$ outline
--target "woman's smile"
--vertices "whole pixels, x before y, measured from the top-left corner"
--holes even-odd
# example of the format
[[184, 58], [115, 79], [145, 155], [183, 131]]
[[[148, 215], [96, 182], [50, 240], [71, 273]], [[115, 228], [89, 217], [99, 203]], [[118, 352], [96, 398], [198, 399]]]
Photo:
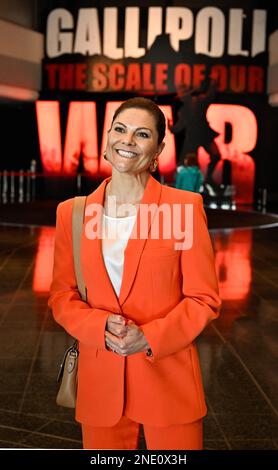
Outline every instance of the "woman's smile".
[[136, 158], [138, 155], [139, 154], [132, 151], [128, 151], [121, 149], [116, 149], [117, 154], [121, 156], [122, 157], [132, 159], [132, 158]]

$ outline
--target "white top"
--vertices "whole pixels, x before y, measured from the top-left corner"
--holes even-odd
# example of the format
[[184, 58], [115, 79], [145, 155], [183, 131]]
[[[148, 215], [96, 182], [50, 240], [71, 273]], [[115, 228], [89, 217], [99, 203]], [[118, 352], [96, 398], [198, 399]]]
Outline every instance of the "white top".
[[103, 213], [102, 226], [102, 250], [104, 262], [109, 276], [117, 296], [119, 296], [122, 280], [124, 264], [124, 252], [134, 225], [137, 215], [119, 218], [111, 217]]

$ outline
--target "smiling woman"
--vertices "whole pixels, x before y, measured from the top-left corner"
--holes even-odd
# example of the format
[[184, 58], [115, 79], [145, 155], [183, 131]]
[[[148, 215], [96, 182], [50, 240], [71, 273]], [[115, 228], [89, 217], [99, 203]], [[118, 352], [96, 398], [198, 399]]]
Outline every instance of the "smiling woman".
[[[48, 305], [52, 308], [55, 320], [79, 341], [78, 385], [76, 407], [76, 420], [82, 424], [83, 447], [93, 449], [138, 449], [140, 422], [144, 427], [147, 449], [202, 449], [202, 419], [207, 412], [195, 340], [208, 323], [219, 315], [220, 303], [212, 246], [206, 223], [201, 195], [161, 185], [151, 174], [164, 147], [165, 115], [154, 102], [145, 98], [133, 98], [126, 101], [116, 110], [107, 136], [106, 157], [112, 167], [112, 175], [87, 197], [84, 219], [85, 228], [92, 208], [102, 205], [95, 222], [103, 228], [105, 235], [111, 228], [112, 236], [87, 237], [84, 229], [81, 244], [80, 262], [87, 291], [87, 304], [80, 300], [72, 264], [71, 231], [72, 199], [58, 205], [53, 277]], [[191, 206], [193, 213], [193, 244], [177, 251], [173, 229], [169, 237], [163, 232], [164, 224], [157, 224], [163, 208], [167, 207], [169, 229], [175, 227], [176, 206]], [[112, 196], [119, 203], [116, 214], [110, 214]], [[126, 218], [122, 208], [128, 204], [133, 210]], [[182, 218], [182, 227], [188, 227], [188, 217]], [[151, 216], [143, 210], [146, 206], [152, 210]], [[142, 225], [146, 229], [140, 237]]]

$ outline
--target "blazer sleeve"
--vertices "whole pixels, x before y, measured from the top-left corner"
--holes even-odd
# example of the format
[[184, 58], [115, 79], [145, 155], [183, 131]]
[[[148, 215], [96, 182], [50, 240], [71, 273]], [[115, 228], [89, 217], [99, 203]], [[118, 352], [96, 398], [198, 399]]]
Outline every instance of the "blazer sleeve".
[[207, 219], [203, 206], [202, 195], [195, 194], [198, 203], [194, 204], [193, 215], [193, 245], [190, 249], [182, 251], [181, 256], [182, 284], [183, 299], [164, 317], [154, 320], [140, 326], [154, 355], [145, 357], [152, 362], [177, 352], [189, 346], [208, 324], [212, 320], [219, 316], [221, 304], [214, 261], [214, 254], [210, 237], [207, 227]]
[[106, 349], [105, 344], [105, 329], [107, 320], [110, 312], [100, 309], [90, 307], [88, 303], [83, 301], [79, 293], [75, 276], [73, 256], [71, 228], [71, 216], [67, 217], [68, 221], [67, 226], [63, 218], [66, 209], [65, 205], [69, 200], [61, 203], [57, 206], [56, 215], [56, 226], [54, 250], [54, 261], [52, 282], [50, 288], [50, 295], [48, 301], [48, 305], [51, 309], [55, 320], [59, 324], [72, 336], [86, 345], [100, 349]]

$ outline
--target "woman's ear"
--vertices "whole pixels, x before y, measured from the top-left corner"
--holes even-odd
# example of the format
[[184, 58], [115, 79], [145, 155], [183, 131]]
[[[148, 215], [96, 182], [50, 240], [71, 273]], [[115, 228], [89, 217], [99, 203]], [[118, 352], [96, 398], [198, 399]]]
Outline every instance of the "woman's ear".
[[163, 143], [162, 141], [160, 145], [159, 143], [157, 154], [157, 156], [162, 152], [165, 146], [165, 142], [163, 140]]

